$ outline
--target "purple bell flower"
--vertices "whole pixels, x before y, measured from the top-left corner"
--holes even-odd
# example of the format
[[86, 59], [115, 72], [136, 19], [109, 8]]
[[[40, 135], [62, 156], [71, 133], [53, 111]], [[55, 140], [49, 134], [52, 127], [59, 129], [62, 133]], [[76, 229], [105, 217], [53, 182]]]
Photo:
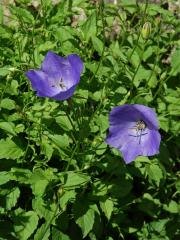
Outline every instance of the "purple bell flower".
[[120, 150], [126, 163], [129, 163], [135, 159], [138, 155], [145, 156], [150, 156], [154, 155], [158, 153], [161, 139], [161, 137], [158, 131], [158, 123], [157, 119], [156, 114], [152, 109], [148, 107], [143, 105], [135, 104], [130, 105], [126, 104], [118, 107], [114, 107], [110, 113], [110, 119], [109, 117], [110, 125], [109, 133], [106, 139], [106, 143]]
[[83, 63], [78, 55], [74, 54], [69, 55], [65, 58], [59, 56], [51, 51], [48, 51], [42, 64], [40, 70], [30, 70], [26, 72], [26, 75], [31, 82], [32, 88], [37, 92], [37, 96], [42, 97], [46, 97], [53, 98], [57, 100], [64, 100], [70, 98], [73, 94], [78, 83], [80, 79], [80, 75], [83, 69]]

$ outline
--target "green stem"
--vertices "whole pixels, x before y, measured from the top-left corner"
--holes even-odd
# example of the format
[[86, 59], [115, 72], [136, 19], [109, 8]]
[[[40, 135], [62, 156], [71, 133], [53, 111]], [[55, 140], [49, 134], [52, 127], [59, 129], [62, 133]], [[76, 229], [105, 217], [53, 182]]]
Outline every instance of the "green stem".
[[[135, 45], [134, 46], [130, 56], [129, 56], [128, 60], [130, 61], [133, 54], [138, 45], [139, 39], [141, 35], [141, 31], [139, 31], [137, 40]], [[148, 0], [146, 0], [145, 7], [142, 20], [141, 22], [142, 22], [140, 25], [144, 25], [142, 23], [144, 23], [144, 21], [147, 9], [148, 5]]]
[[[169, 79], [171, 76], [170, 74], [168, 77], [164, 80], [164, 78], [160, 81], [160, 85], [155, 94], [154, 94], [153, 100], [155, 100], [161, 90], [163, 86], [163, 83], [166, 83]], [[163, 80], [164, 80], [164, 81]]]
[[78, 148], [80, 143], [78, 141], [78, 143], [75, 147], [71, 155], [71, 157], [69, 161], [68, 160], [68, 164], [65, 170], [66, 173], [68, 171], [71, 164], [73, 158]]
[[89, 82], [90, 82], [94, 79], [98, 72], [100, 67], [101, 66], [105, 51], [105, 26], [104, 15], [104, 11], [103, 13], [104, 9], [104, 1], [102, 0], [99, 6], [100, 13], [102, 22], [103, 32], [103, 47], [100, 60], [97, 66], [96, 70], [93, 75], [90, 79]]
[[104, 100], [105, 99], [101, 97], [105, 94], [104, 93], [106, 86], [107, 80], [105, 84], [104, 85], [104, 86], [102, 90], [100, 103], [98, 105], [96, 109], [91, 116], [89, 120], [89, 124], [91, 122], [94, 117], [100, 109], [103, 104]]
[[139, 63], [136, 69], [131, 82], [130, 93], [129, 97], [130, 96], [132, 96], [132, 92], [133, 88], [134, 80], [141, 65], [144, 53], [145, 45], [146, 47], [147, 39], [143, 45], [143, 48]]
[[53, 215], [50, 220], [46, 223], [45, 228], [42, 234], [39, 239], [43, 239], [50, 226], [52, 222], [56, 216], [58, 211], [59, 205], [59, 200], [56, 205], [56, 208]]

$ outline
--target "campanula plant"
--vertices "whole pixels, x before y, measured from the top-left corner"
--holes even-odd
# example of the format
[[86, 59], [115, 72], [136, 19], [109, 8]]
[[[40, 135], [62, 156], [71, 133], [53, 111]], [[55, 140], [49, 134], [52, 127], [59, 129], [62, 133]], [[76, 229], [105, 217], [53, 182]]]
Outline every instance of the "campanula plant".
[[177, 29], [179, 25], [177, 1], [168, 0], [164, 1], [98, 0], [56, 0], [32, 1], [20, 0], [16, 1], [1, 1], [0, 10], [0, 156], [0, 239], [37, 240], [53, 239], [72, 240], [122, 240], [127, 239], [148, 240], [178, 240], [180, 231], [178, 226], [180, 185], [179, 180], [180, 140], [179, 136], [180, 90], [178, 83], [180, 70], [180, 52]]
[[125, 103], [125, 105], [114, 107], [111, 112], [109, 117], [110, 125], [109, 133], [105, 142], [121, 151], [123, 156], [126, 163], [131, 163], [138, 155], [145, 156], [151, 156], [157, 154], [159, 150], [160, 143], [161, 137], [158, 131], [158, 123], [156, 115], [153, 109], [143, 105], [135, 104], [130, 105]]
[[74, 54], [69, 55], [65, 58], [59, 56], [50, 50], [46, 55], [40, 69], [36, 70], [30, 70], [26, 72], [26, 75], [31, 82], [32, 88], [37, 92], [37, 96], [42, 97], [46, 97], [53, 98], [57, 100], [64, 100], [70, 98], [73, 94], [80, 79], [80, 75], [83, 69], [83, 63], [78, 55]]

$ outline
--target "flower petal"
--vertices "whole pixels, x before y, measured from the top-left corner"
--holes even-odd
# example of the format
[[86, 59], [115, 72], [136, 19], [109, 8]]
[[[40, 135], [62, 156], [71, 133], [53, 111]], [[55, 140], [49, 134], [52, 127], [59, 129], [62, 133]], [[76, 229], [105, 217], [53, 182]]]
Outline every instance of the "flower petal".
[[141, 113], [140, 115], [139, 111], [134, 110], [134, 108], [130, 105], [126, 104], [126, 105], [115, 107], [114, 107], [110, 113], [110, 118], [109, 118], [111, 127], [113, 125], [123, 125], [129, 122], [134, 122], [138, 121], [141, 117]]
[[139, 112], [142, 116], [142, 120], [144, 120], [148, 126], [148, 127], [152, 129], [152, 128], [157, 129], [159, 128], [158, 125], [157, 117], [156, 114], [153, 109], [143, 105], [135, 104], [131, 106], [134, 108], [135, 112], [136, 110], [139, 111]]
[[45, 57], [43, 61], [41, 66], [41, 70], [47, 73], [48, 74], [53, 72], [57, 72], [61, 71], [62, 66], [65, 65], [69, 65], [69, 62], [64, 58], [59, 56], [53, 52], [52, 51], [48, 51], [48, 52]]
[[120, 150], [122, 153], [124, 160], [127, 164], [133, 161], [137, 156], [142, 155], [142, 147], [137, 140], [138, 139], [133, 139], [133, 140], [129, 138], [127, 142], [120, 148]]
[[76, 75], [76, 73], [70, 64], [68, 65], [63, 65], [61, 68], [62, 78], [67, 88], [71, 88], [72, 86], [77, 85], [80, 79], [80, 74]]
[[73, 69], [75, 69], [75, 70], [79, 76], [83, 70], [83, 63], [78, 55], [74, 54], [70, 54], [72, 55], [68, 55], [67, 58], [69, 61]]
[[113, 125], [122, 124], [123, 122], [132, 121], [136, 122], [137, 121], [142, 120], [147, 124], [150, 129], [158, 129], [158, 123], [156, 114], [153, 109], [143, 105], [135, 104], [130, 105], [126, 104], [125, 105], [116, 107], [113, 108], [110, 114], [110, 124]]
[[30, 71], [26, 72], [26, 76], [28, 77], [31, 82], [32, 88], [36, 91], [38, 96], [47, 97], [52, 97], [52, 96], [57, 94], [58, 92], [59, 91], [55, 88], [50, 87], [50, 83], [48, 75], [40, 70], [28, 70]]
[[37, 91], [37, 95], [43, 97], [50, 97], [58, 100], [62, 100], [67, 99], [72, 96], [78, 83], [80, 79], [80, 75], [83, 69], [83, 64], [80, 58], [76, 54], [72, 54], [65, 58], [59, 56], [51, 51], [49, 51], [46, 55], [40, 70], [29, 70], [25, 75], [30, 79], [33, 89]]
[[[139, 144], [139, 137], [136, 137], [136, 135], [132, 136], [128, 133], [132, 132], [128, 130], [131, 129], [132, 125], [130, 124], [128, 128], [127, 127], [121, 127], [121, 128], [118, 126], [112, 127], [110, 128], [110, 132], [106, 140], [106, 143], [116, 148], [121, 152], [126, 163], [129, 163], [134, 160], [138, 155], [142, 155], [142, 146], [143, 145]], [[146, 135], [142, 136], [143, 137]]]
[[61, 92], [54, 96], [53, 97], [54, 99], [59, 100], [64, 100], [70, 98], [73, 94], [76, 88], [76, 85], [72, 87], [66, 91]]
[[[72, 54], [70, 55], [66, 58], [61, 57], [51, 51], [49, 51], [46, 55], [41, 67], [42, 70], [48, 74], [55, 75], [60, 75], [63, 79], [65, 85], [69, 88], [78, 83], [80, 79], [80, 75], [82, 71], [83, 67], [83, 64], [80, 58], [76, 54]], [[55, 77], [55, 81], [59, 81], [60, 79], [57, 77]]]
[[130, 129], [134, 126], [132, 122], [127, 122], [127, 123], [119, 125], [113, 126], [110, 127], [108, 136], [107, 137], [105, 141], [108, 144], [114, 147], [119, 149], [127, 142], [129, 137], [128, 130], [129, 129]]
[[160, 145], [161, 137], [158, 131], [153, 129], [154, 130], [149, 130], [148, 134], [143, 136], [142, 147], [141, 145], [142, 149], [142, 155], [145, 156], [151, 156], [156, 154], [160, 151], [159, 150]]
[[80, 80], [80, 75], [83, 69], [83, 64], [80, 58], [76, 54], [72, 54], [67, 56], [67, 61], [69, 62], [69, 66], [68, 64], [64, 65], [61, 66], [62, 77], [63, 77], [65, 85], [69, 88], [71, 88], [73, 86], [78, 84]]
[[[124, 159], [126, 163], [130, 163], [131, 161], [135, 160], [136, 157], [140, 155], [145, 156], [150, 156], [154, 155], [159, 152], [159, 147], [161, 138], [158, 129], [158, 125], [157, 118], [155, 112], [150, 108], [142, 105], [136, 104], [130, 105], [126, 105], [120, 106], [113, 108], [111, 112], [109, 117], [110, 123], [109, 133], [106, 139], [106, 143], [116, 148], [121, 151]], [[146, 128], [141, 130], [135, 129], [137, 122], [141, 120], [147, 124]]]

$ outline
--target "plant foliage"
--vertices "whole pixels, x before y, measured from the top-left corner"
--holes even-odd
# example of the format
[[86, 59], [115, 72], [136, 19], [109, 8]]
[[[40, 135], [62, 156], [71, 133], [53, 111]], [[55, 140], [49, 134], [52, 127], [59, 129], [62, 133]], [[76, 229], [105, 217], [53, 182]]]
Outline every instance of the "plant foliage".
[[[135, 239], [166, 240], [179, 239], [178, 216], [179, 210], [178, 199], [180, 190], [179, 169], [178, 171], [180, 139], [178, 134], [180, 129], [180, 88], [179, 84], [180, 62], [180, 43], [178, 37], [179, 25], [177, 1], [145, 1], [126, 0], [114, 1], [79, 0], [43, 1], [18, 0], [13, 4], [2, 4], [0, 10], [0, 155], [0, 240], [49, 240], [75, 240], [79, 239], [92, 240]], [[106, 145], [104, 141], [109, 127], [108, 118], [110, 111], [113, 107], [127, 103], [143, 104], [153, 108], [157, 112], [162, 140], [159, 155], [152, 157], [139, 157], [132, 163], [126, 166], [118, 151]], [[29, 69], [39, 68], [44, 57], [49, 49], [63, 57], [74, 52], [80, 56], [84, 63], [83, 75], [73, 97], [67, 101], [58, 101], [36, 97], [24, 73]], [[146, 33], [146, 26], [150, 27]]]

